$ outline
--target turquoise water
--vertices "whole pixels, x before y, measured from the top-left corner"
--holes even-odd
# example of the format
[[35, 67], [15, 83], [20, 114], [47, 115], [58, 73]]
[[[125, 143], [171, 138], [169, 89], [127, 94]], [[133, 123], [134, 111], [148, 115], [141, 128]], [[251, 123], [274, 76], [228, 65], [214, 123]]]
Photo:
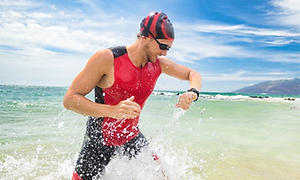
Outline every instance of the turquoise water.
[[[244, 179], [267, 180], [300, 179], [300, 102], [299, 97], [290, 97], [297, 99], [289, 100], [283, 96], [273, 96], [266, 98], [249, 98], [250, 95], [246, 95], [210, 93], [203, 93], [200, 99], [186, 112], [174, 107], [178, 99], [177, 95], [168, 94], [162, 95], [151, 95], [145, 106], [141, 115], [140, 129], [150, 141], [152, 150], [156, 151], [161, 158], [160, 162], [151, 162], [146, 158], [142, 158], [128, 162], [121, 158], [113, 160], [104, 179], [164, 179], [157, 169], [163, 170], [170, 179], [185, 179], [190, 180], [202, 179], [206, 180], [225, 179], [237, 180]], [[77, 154], [80, 149], [85, 129], [86, 117], [64, 109], [62, 101], [67, 88], [57, 87], [7, 86], [0, 86], [0, 180], [20, 179], [70, 179], [76, 159]], [[87, 96], [92, 99], [94, 95]]]

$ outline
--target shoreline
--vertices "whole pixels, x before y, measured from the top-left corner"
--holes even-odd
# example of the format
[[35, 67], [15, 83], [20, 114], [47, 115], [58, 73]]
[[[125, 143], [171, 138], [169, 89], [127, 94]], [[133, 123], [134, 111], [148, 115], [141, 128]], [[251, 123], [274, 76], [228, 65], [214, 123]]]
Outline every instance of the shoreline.
[[[205, 93], [200, 93], [199, 98], [207, 99], [224, 100], [259, 100], [263, 101], [280, 102], [300, 102], [300, 97], [290, 97], [295, 95], [288, 96], [274, 95], [275, 96], [269, 95], [254, 95], [248, 94], [250, 95], [245, 94], [227, 93], [215, 93], [203, 92]], [[185, 92], [181, 92], [163, 91], [155, 91], [151, 93], [153, 94], [151, 95], [173, 96], [178, 96]]]
[[[256, 100], [277, 101], [284, 101], [291, 102], [300, 101], [300, 94], [298, 95], [289, 95], [269, 94], [244, 94], [240, 93], [222, 92], [201, 92], [199, 96], [199, 98], [209, 99], [224, 100]], [[18, 89], [18, 88], [22, 89], [26, 88], [31, 89], [37, 88], [41, 89], [45, 89], [47, 91], [52, 88], [57, 90], [58, 89], [62, 89], [60, 90], [66, 91], [68, 87], [62, 86], [43, 86], [23, 85], [6, 85], [0, 84], [0, 92], [5, 92], [5, 89], [8, 88]], [[177, 96], [178, 96], [186, 91], [181, 91], [161, 90], [154, 90], [151, 95]]]

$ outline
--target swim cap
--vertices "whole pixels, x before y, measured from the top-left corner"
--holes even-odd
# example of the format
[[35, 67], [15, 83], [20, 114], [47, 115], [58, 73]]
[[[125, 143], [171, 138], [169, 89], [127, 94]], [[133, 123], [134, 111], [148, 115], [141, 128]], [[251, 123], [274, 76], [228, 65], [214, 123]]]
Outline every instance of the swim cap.
[[[148, 16], [143, 19], [140, 25], [140, 31], [141, 35], [148, 37], [149, 37], [149, 31], [153, 34], [155, 38], [160, 39], [172, 39], [172, 41], [175, 37], [174, 29], [171, 22], [170, 21], [165, 13], [161, 12], [151, 12]], [[151, 38], [152, 38], [151, 34], [150, 37]]]

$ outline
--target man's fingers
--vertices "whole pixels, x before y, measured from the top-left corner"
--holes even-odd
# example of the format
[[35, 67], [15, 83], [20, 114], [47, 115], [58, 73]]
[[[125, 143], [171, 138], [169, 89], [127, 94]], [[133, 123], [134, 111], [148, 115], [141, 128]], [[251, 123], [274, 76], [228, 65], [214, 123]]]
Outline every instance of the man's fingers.
[[134, 101], [134, 96], [131, 96], [131, 97], [126, 100], [133, 101]]
[[125, 108], [129, 109], [133, 109], [132, 108], [136, 111], [140, 112], [141, 110], [141, 109], [140, 105], [133, 101], [134, 97], [133, 95], [132, 97], [131, 97], [123, 102], [122, 106]]
[[141, 107], [137, 103], [133, 101], [134, 99], [133, 95], [132, 97], [128, 98], [129, 99], [124, 100], [120, 106], [120, 112], [122, 116], [122, 118], [135, 118], [140, 115], [141, 111]]
[[176, 107], [180, 107], [185, 110], [189, 109], [191, 104], [197, 97], [198, 96], [194, 93], [192, 92], [188, 92], [183, 94], [179, 97], [179, 102], [174, 106]]

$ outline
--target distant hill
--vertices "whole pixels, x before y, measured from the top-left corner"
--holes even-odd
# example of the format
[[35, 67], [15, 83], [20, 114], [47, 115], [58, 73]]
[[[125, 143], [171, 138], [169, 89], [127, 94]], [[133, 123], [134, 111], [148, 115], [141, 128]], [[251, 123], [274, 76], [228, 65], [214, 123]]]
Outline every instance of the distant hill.
[[234, 93], [238, 93], [257, 94], [265, 93], [268, 94], [289, 95], [300, 95], [300, 79], [298, 78], [294, 78], [296, 79], [287, 80], [283, 80], [267, 81], [252, 85], [232, 92]]

